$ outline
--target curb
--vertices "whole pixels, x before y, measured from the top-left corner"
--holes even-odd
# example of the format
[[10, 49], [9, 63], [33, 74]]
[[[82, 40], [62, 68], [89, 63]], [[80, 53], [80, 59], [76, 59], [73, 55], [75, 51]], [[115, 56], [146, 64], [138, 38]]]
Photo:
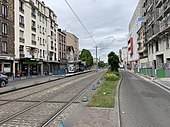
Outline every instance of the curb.
[[118, 127], [121, 127], [122, 126], [121, 119], [120, 106], [120, 89], [121, 83], [123, 79], [122, 75], [121, 78], [118, 83], [116, 90], [116, 94], [115, 101], [117, 110], [116, 111], [117, 117]]
[[[85, 71], [87, 72], [83, 72], [72, 74], [74, 75], [69, 75], [62, 77], [50, 80], [45, 81], [38, 83], [27, 86], [24, 86], [13, 90], [13, 89], [8, 90], [1, 92], [0, 93], [1, 95], [4, 94], [16, 91], [21, 90], [23, 89], [32, 87], [41, 85], [42, 84], [48, 83], [62, 79], [66, 78], [67, 77], [73, 77], [74, 76], [83, 74], [91, 72], [92, 71]], [[26, 79], [22, 79], [20, 80], [24, 80]]]
[[152, 81], [155, 83], [166, 89], [170, 91], [170, 87], [168, 87], [161, 83], [157, 81]]
[[146, 78], [160, 86], [170, 91], [170, 87], [167, 86], [162, 83], [159, 82], [154, 80], [153, 78], [145, 75], [140, 74], [136, 74], [132, 72], [129, 72], [135, 75], [144, 79], [145, 80], [144, 78]]

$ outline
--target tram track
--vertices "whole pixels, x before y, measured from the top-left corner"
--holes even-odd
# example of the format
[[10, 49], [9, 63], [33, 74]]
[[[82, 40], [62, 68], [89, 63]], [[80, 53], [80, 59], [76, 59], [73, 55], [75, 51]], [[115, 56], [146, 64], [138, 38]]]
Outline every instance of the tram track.
[[[17, 100], [22, 99], [29, 96], [42, 92], [47, 90], [50, 89], [57, 87], [57, 85], [60, 85], [64, 83], [70, 82], [70, 79], [66, 79], [68, 80], [62, 82], [52, 81], [54, 82], [52, 83], [57, 82], [57, 84], [50, 84], [53, 85], [46, 88], [41, 89], [43, 90], [39, 90], [35, 92], [33, 90], [33, 92], [17, 98], [13, 99], [12, 100], [8, 99], [5, 100], [3, 95], [0, 96], [0, 101], [7, 101], [5, 103], [1, 103], [0, 106], [0, 107], [6, 104], [17, 101]], [[30, 92], [30, 88], [35, 90], [35, 87], [39, 87], [39, 84], [38, 86], [27, 87], [27, 88], [22, 89], [22, 93], [24, 89], [24, 91], [28, 89], [29, 89]], [[19, 91], [15, 91], [15, 93], [13, 91], [12, 94], [14, 94], [17, 92], [21, 92], [21, 88]], [[78, 75], [78, 78], [84, 77], [84, 75]], [[11, 96], [13, 95], [9, 95], [12, 93], [8, 93], [4, 96]], [[42, 84], [40, 85], [45, 85], [48, 84], [46, 82]], [[89, 73], [87, 74], [86, 72], [85, 75], [89, 75]], [[74, 76], [73, 79], [75, 78]], [[37, 88], [39, 89], [41, 88]], [[71, 78], [72, 80], [72, 77]], [[49, 84], [49, 81], [48, 83]]]
[[[59, 114], [71, 104], [89, 87], [91, 83], [95, 81], [98, 77], [98, 76], [95, 75], [95, 79], [94, 78], [93, 80], [94, 76], [92, 76], [88, 79], [90, 79], [90, 83], [89, 81], [82, 81], [80, 84], [80, 81], [76, 81], [72, 83], [72, 87], [67, 87], [68, 91], [63, 88], [62, 91], [60, 88], [60, 92], [58, 91], [55, 92], [46, 98], [36, 102], [37, 101], [30, 101], [34, 103], [33, 104], [19, 111], [12, 115], [7, 115], [9, 116], [5, 118], [0, 120], [0, 125], [5, 126], [7, 125], [5, 123], [10, 121], [16, 118], [17, 119], [11, 122], [12, 124], [16, 124], [15, 123], [14, 121], [18, 121], [25, 118], [24, 116], [27, 116], [27, 113], [34, 114], [36, 110], [33, 109], [35, 109], [39, 110], [40, 106], [42, 110], [43, 111], [45, 112], [43, 108], [45, 107], [42, 105], [51, 105], [51, 107], [56, 107], [55, 110], [57, 110], [57, 113], [55, 112], [49, 114], [51, 115], [47, 115], [48, 113], [45, 115], [41, 114], [45, 118], [41, 118], [43, 119], [41, 123], [36, 124], [35, 126], [40, 126], [37, 124], [45, 125], [47, 120], [50, 116], [50, 119], [54, 118], [54, 116], [57, 117], [56, 113], [57, 114]], [[63, 99], [62, 101], [57, 98], [57, 96], [61, 96], [63, 95], [67, 95], [68, 100]], [[18, 100], [20, 99], [16, 100], [14, 101], [21, 102], [24, 100]], [[32, 117], [36, 117], [36, 115], [31, 115]], [[25, 100], [25, 102], [30, 102], [26, 100]], [[69, 90], [71, 91], [70, 93], [68, 92]], [[64, 92], [67, 91], [67, 93]], [[49, 112], [48, 110], [47, 112]], [[39, 114], [38, 112], [37, 114]], [[18, 117], [20, 118], [17, 118]], [[29, 121], [28, 122], [29, 124]]]

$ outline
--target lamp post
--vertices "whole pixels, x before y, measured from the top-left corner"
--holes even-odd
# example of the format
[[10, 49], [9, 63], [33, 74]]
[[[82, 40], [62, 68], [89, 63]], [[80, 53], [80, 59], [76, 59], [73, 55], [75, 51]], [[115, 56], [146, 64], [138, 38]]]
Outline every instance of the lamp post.
[[49, 43], [48, 45], [49, 41], [48, 38], [52, 36], [51, 35], [47, 35], [47, 61], [48, 69], [48, 73], [50, 73], [50, 69], [49, 58]]

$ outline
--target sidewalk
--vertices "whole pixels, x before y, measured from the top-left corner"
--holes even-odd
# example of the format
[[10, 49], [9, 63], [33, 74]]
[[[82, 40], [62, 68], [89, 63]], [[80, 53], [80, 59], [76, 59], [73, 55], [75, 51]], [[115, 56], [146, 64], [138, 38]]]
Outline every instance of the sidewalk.
[[158, 78], [154, 79], [154, 82], [158, 83], [160, 85], [168, 89], [169, 91], [170, 89], [170, 77], [168, 78]]
[[85, 72], [72, 73], [64, 75], [56, 75], [48, 76], [50, 75], [44, 76], [32, 76], [32, 79], [31, 77], [25, 78], [27, 77], [22, 77], [21, 79], [17, 79], [13, 80], [11, 77], [9, 80], [9, 82], [6, 87], [0, 88], [0, 94], [5, 93], [11, 91], [13, 91], [17, 89], [21, 89], [26, 87], [33, 86], [43, 83], [50, 82], [56, 80], [58, 80], [62, 78], [69, 77], [74, 75], [78, 75], [78, 74], [90, 72], [91, 71], [83, 71]]
[[[136, 75], [144, 77], [149, 79], [149, 80], [154, 82], [169, 90], [170, 90], [170, 77], [162, 78], [149, 77], [148, 75], [144, 75], [139, 73], [136, 73]], [[128, 72], [135, 74], [134, 72], [130, 71]]]

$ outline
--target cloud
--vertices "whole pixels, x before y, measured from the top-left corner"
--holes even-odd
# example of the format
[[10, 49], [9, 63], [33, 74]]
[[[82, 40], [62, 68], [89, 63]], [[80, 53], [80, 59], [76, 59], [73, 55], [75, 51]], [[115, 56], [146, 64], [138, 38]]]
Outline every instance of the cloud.
[[[106, 62], [107, 60], [107, 54], [111, 51], [115, 51], [117, 54], [119, 49], [127, 44], [128, 25], [132, 16], [138, 1], [136, 0], [125, 0], [123, 1], [113, 0], [67, 0], [70, 4], [85, 26], [96, 42], [99, 47], [101, 46], [101, 50], [99, 54], [103, 60], [104, 58]], [[93, 56], [95, 56], [95, 50], [94, 48], [96, 45], [89, 36], [83, 28], [79, 22], [65, 2], [65, 0], [44, 0], [46, 4], [47, 5], [54, 10], [54, 11], [58, 17], [57, 22], [58, 23], [60, 28], [69, 30], [77, 36], [79, 37], [80, 43], [80, 49], [86, 48], [91, 50], [90, 51], [92, 52]]]

